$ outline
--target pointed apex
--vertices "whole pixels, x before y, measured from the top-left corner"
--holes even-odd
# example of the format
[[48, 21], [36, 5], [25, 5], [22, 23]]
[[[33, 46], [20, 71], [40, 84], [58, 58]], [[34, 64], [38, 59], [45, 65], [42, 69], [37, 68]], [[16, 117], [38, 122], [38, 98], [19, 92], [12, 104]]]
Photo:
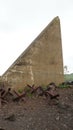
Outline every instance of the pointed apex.
[[59, 16], [56, 16], [55, 19], [59, 20]]
[[59, 16], [57, 16], [52, 20], [56, 20], [60, 21], [60, 20]]
[[[60, 30], [60, 20], [59, 16], [57, 16], [53, 18], [50, 22], [44, 29], [42, 32], [44, 32], [46, 30], [52, 31], [50, 29], [51, 27], [53, 30], [54, 31], [58, 31], [59, 28]], [[50, 31], [50, 33], [51, 33], [51, 32]], [[60, 35], [61, 35], [61, 34], [60, 33]]]
[[57, 16], [49, 23], [51, 24], [52, 23], [56, 23], [54, 24], [59, 23], [60, 25], [60, 20], [59, 16]]

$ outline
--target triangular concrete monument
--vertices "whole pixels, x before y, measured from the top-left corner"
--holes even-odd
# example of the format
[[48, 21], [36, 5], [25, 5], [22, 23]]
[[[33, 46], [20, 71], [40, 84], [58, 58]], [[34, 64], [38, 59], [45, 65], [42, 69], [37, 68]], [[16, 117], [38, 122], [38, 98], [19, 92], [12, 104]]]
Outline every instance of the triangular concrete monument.
[[10, 85], [14, 88], [17, 87], [15, 88], [23, 87], [28, 84], [33, 85], [31, 84], [40, 85], [46, 85], [50, 83], [51, 82], [56, 82], [54, 83], [58, 84], [64, 81], [63, 71], [63, 67], [62, 50], [61, 37], [60, 22], [59, 17], [57, 17], [52, 20], [52, 21], [40, 34], [31, 44], [20, 56], [12, 65], [4, 74], [3, 76], [2, 76], [4, 80], [8, 81]]

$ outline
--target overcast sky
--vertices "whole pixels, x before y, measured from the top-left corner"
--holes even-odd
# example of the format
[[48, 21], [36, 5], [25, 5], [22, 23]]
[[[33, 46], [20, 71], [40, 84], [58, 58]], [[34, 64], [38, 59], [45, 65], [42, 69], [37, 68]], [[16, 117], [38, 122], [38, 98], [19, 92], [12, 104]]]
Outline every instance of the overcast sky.
[[63, 55], [63, 59], [64, 65], [67, 65], [70, 72], [73, 72], [73, 0], [0, 0], [0, 75], [2, 75], [8, 68], [17, 58], [25, 49], [37, 36], [54, 17], [59, 16], [61, 24], [62, 40]]

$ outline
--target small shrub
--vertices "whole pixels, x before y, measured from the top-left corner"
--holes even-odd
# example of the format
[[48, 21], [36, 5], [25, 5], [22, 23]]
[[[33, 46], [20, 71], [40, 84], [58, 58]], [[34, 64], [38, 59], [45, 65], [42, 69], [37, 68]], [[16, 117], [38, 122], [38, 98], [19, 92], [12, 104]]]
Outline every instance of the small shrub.
[[60, 83], [59, 88], [69, 88], [70, 86], [66, 84], [61, 84]]
[[45, 90], [47, 89], [47, 86], [43, 85], [41, 85], [44, 91]]
[[29, 93], [27, 93], [27, 96], [30, 98], [34, 97], [33, 96], [33, 94]]
[[23, 89], [19, 88], [21, 89], [18, 89], [18, 92], [21, 93], [23, 92]]

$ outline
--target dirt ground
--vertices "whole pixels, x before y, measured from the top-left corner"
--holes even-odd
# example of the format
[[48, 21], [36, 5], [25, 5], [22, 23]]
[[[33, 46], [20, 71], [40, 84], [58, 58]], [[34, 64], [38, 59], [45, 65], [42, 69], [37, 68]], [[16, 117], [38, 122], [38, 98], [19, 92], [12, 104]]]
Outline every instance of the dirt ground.
[[6, 104], [3, 105], [0, 110], [0, 130], [73, 130], [73, 87], [69, 88], [60, 88], [59, 87], [58, 92], [60, 95], [59, 100], [57, 102], [53, 100], [52, 101], [47, 98], [47, 100], [44, 96], [40, 97], [33, 97], [27, 98], [26, 96], [24, 101], [14, 102], [13, 102]]

